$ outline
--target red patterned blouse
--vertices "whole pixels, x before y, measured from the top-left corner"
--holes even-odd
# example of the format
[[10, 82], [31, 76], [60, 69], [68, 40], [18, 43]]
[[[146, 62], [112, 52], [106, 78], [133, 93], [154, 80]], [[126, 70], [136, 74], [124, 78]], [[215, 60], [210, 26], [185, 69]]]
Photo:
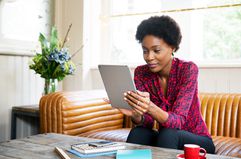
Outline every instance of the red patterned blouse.
[[[164, 95], [158, 79], [158, 74], [150, 71], [147, 65], [138, 66], [135, 70], [134, 77], [136, 88], [140, 91], [145, 92], [149, 92], [151, 101], [159, 107], [165, 111], [170, 115], [165, 123], [159, 123], [159, 127], [171, 128], [188, 131], [197, 135], [203, 136], [207, 136], [211, 138], [205, 123], [202, 118], [200, 110], [200, 102], [198, 96], [198, 80], [197, 82], [198, 74], [198, 68], [193, 62], [189, 62], [181, 60], [177, 58], [173, 58], [172, 64], [169, 76], [167, 94], [166, 99]], [[152, 128], [154, 121], [152, 117], [147, 113], [144, 115], [145, 119], [143, 125], [145, 127]]]

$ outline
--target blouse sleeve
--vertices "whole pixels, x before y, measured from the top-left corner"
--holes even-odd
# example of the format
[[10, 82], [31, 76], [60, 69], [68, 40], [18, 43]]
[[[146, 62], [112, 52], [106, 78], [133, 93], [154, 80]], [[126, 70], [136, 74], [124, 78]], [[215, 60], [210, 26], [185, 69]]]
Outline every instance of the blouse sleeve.
[[164, 123], [162, 123], [162, 126], [169, 128], [172, 128], [181, 129], [185, 122], [190, 108], [194, 97], [195, 92], [197, 88], [197, 87], [198, 67], [194, 64], [192, 63], [188, 63], [188, 65], [184, 64], [182, 71], [182, 78], [181, 76], [179, 87], [180, 89], [177, 96], [176, 101], [175, 100], [173, 107], [172, 105], [172, 110], [169, 110], [168, 113], [169, 115], [167, 121]]
[[[135, 85], [137, 89], [138, 90], [142, 92], [147, 92], [147, 91], [143, 82], [144, 80], [143, 73], [143, 69], [142, 71], [141, 67], [137, 67], [135, 70], [134, 75], [134, 79]], [[144, 120], [142, 126], [145, 127], [149, 128], [153, 128], [154, 120], [151, 115], [150, 115], [147, 113], [145, 113], [144, 116]]]

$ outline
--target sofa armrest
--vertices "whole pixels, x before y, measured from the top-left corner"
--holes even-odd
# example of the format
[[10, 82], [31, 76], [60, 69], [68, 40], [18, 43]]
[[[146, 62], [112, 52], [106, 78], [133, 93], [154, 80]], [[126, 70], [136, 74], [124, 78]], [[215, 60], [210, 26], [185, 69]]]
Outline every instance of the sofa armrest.
[[40, 108], [40, 127], [42, 133], [52, 132], [65, 134], [72, 135], [79, 135], [83, 133], [100, 131], [117, 129], [123, 127], [123, 115], [117, 109], [113, 109], [110, 104], [106, 103], [103, 99], [103, 97], [106, 97], [105, 94], [99, 94], [93, 91], [80, 91], [78, 92], [58, 92], [47, 95], [42, 97], [39, 104]]

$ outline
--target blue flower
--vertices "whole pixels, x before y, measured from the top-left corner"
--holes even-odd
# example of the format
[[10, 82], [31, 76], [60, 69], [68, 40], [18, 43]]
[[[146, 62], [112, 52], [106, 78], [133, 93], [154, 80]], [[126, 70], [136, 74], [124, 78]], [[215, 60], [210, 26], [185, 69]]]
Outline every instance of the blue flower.
[[66, 69], [65, 64], [61, 64], [60, 67], [63, 72], [65, 72]]
[[58, 51], [57, 49], [54, 49], [54, 51], [50, 53], [48, 57], [48, 61], [56, 61], [57, 62], [59, 60]]
[[71, 74], [75, 71], [74, 67], [71, 65], [69, 65], [69, 72], [67, 73]]
[[70, 60], [70, 56], [67, 48], [62, 48], [58, 53], [59, 58], [58, 63], [60, 63], [61, 64]]

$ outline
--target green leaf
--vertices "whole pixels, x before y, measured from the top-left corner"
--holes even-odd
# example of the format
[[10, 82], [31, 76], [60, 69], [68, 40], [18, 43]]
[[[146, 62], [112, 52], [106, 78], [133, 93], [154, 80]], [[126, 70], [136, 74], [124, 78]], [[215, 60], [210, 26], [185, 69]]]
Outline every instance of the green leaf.
[[58, 36], [56, 27], [52, 27], [50, 41], [50, 52], [51, 52], [56, 48], [58, 48]]
[[42, 53], [43, 55], [47, 55], [49, 53], [48, 42], [44, 35], [41, 33], [40, 33], [39, 37], [39, 41], [41, 45]]

